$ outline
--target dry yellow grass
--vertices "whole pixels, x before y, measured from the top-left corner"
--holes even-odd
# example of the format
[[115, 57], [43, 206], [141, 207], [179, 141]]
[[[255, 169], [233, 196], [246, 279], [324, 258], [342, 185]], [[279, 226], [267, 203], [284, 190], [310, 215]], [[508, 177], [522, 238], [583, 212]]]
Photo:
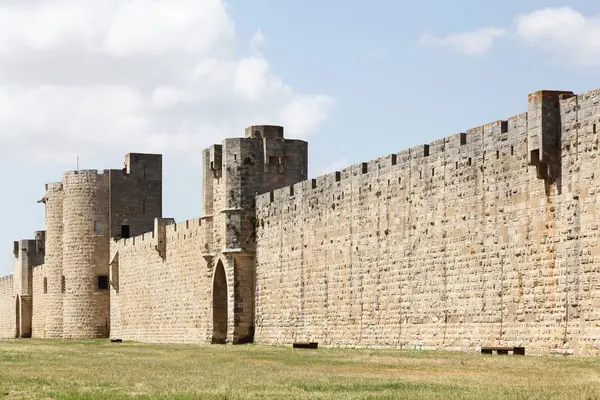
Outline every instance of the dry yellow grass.
[[267, 399], [365, 399], [570, 399], [600, 399], [600, 360], [595, 358], [492, 356], [452, 352], [343, 350], [339, 349], [295, 350], [288, 348], [250, 345], [235, 346], [164, 345], [132, 343], [113, 344], [105, 340], [74, 341], [36, 340], [0, 341], [0, 398], [15, 399], [125, 399], [130, 398], [153, 399], [239, 399], [244, 398]]

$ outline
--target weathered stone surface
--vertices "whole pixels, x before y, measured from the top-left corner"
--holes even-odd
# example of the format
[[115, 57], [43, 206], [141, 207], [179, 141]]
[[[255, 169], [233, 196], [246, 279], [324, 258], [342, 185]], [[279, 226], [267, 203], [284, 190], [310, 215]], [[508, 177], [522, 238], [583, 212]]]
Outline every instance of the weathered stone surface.
[[24, 332], [36, 337], [53, 338], [81, 338], [108, 337], [110, 328], [110, 290], [101, 286], [102, 277], [109, 277], [110, 240], [121, 238], [123, 234], [136, 235], [152, 230], [155, 217], [161, 217], [162, 201], [162, 155], [130, 153], [125, 157], [125, 168], [100, 172], [93, 170], [70, 171], [64, 174], [61, 182], [46, 185], [46, 193], [41, 201], [46, 207], [46, 233], [32, 241], [20, 241], [28, 250], [23, 253], [15, 251], [15, 271], [19, 278], [16, 282], [14, 295], [18, 300], [16, 304], [22, 316], [16, 320], [22, 325], [16, 334], [22, 336]]
[[596, 91], [573, 97], [567, 92], [541, 92], [530, 98], [530, 112], [472, 129], [466, 132], [317, 178], [315, 184], [309, 181], [295, 184], [292, 196], [287, 188], [257, 196], [257, 241], [256, 342], [282, 345], [294, 341], [314, 341], [332, 346], [432, 347], [473, 349], [483, 345], [505, 344], [526, 346], [528, 353], [548, 353], [553, 349], [569, 347], [577, 354], [596, 353], [600, 337], [597, 303], [598, 260], [597, 187], [597, 143], [596, 124], [600, 122], [600, 92]]
[[0, 337], [16, 337], [16, 299], [14, 295], [14, 280], [12, 275], [8, 276], [0, 277]]
[[[527, 354], [599, 354], [600, 343], [600, 248], [598, 186], [598, 131], [600, 120], [600, 90], [574, 96], [571, 92], [539, 91], [527, 97], [527, 112], [307, 181], [307, 143], [284, 138], [282, 126], [255, 126], [247, 128], [244, 138], [228, 139], [203, 151], [203, 217], [176, 223], [161, 216], [161, 161], [143, 156], [128, 158], [126, 169], [65, 175], [61, 183], [46, 187], [46, 248], [44, 265], [33, 252], [16, 264], [16, 276], [0, 279], [0, 336], [15, 336], [18, 298], [27, 303], [27, 287], [33, 290], [33, 336], [84, 337], [105, 336], [109, 325], [111, 338], [142, 341], [289, 344], [293, 342], [316, 342], [324, 346], [472, 349], [492, 345], [525, 346]], [[100, 273], [110, 274], [110, 295], [97, 292], [91, 282]], [[66, 293], [55, 291], [61, 275], [66, 276]], [[111, 228], [96, 235], [92, 231], [96, 221]], [[121, 238], [120, 226], [129, 224], [132, 238]]]

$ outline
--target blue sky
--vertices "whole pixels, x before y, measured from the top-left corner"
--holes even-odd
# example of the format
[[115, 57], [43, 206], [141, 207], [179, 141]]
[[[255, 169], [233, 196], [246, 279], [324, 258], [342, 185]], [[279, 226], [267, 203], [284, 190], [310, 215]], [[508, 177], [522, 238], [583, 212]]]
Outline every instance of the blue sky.
[[0, 275], [12, 273], [12, 240], [31, 237], [33, 231], [44, 228], [44, 208], [35, 202], [43, 196], [44, 183], [59, 181], [63, 171], [75, 168], [76, 155], [81, 157], [81, 168], [121, 168], [125, 152], [152, 151], [164, 153], [164, 215], [181, 220], [201, 215], [201, 170], [198, 157], [203, 148], [226, 137], [242, 136], [244, 126], [263, 123], [284, 123], [289, 136], [308, 140], [311, 176], [447, 136], [481, 124], [508, 117], [526, 110], [526, 94], [542, 89], [570, 90], [579, 93], [600, 87], [600, 6], [590, 1], [419, 1], [360, 1], [193, 0], [162, 1], [142, 0], [95, 0], [85, 4], [70, 0], [20, 2], [9, 0], [0, 4], [0, 172], [3, 181]]

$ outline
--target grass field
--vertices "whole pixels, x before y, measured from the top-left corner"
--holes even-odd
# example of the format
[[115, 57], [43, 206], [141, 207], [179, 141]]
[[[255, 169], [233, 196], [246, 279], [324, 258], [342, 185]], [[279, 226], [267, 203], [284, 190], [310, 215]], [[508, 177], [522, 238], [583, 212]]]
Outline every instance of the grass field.
[[385, 351], [325, 349], [308, 350], [250, 345], [238, 346], [163, 345], [130, 343], [113, 344], [105, 340], [75, 341], [20, 340], [16, 341], [0, 341], [0, 399], [125, 399], [130, 398], [153, 399], [236, 399], [240, 398], [273, 399], [364, 399], [570, 399], [600, 399], [600, 358], [533, 357], [485, 355], [449, 352], [417, 351]]

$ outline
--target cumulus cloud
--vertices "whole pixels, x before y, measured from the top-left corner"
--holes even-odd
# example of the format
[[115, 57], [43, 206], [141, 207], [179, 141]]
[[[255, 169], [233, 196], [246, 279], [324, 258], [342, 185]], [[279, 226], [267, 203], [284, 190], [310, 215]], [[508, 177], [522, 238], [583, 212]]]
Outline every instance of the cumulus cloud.
[[421, 37], [419, 41], [421, 45], [445, 47], [450, 49], [455, 52], [460, 54], [472, 56], [481, 55], [486, 53], [492, 49], [496, 40], [503, 37], [507, 33], [503, 29], [491, 27], [487, 27], [475, 31], [452, 34], [445, 36], [436, 36], [431, 34], [427, 34]]
[[219, 0], [91, 0], [83, 2], [75, 0], [55, 0], [51, 2], [33, 0], [29, 1], [9, 1], [0, 5], [0, 104], [0, 158], [27, 157], [40, 161], [72, 161], [75, 154], [92, 157], [103, 152], [153, 151], [181, 155], [180, 159], [195, 158], [201, 149], [226, 137], [242, 135], [245, 127], [254, 123], [285, 124], [287, 136], [305, 138], [314, 133], [319, 123], [327, 118], [334, 101], [328, 95], [300, 93], [289, 86], [271, 70], [268, 60], [258, 51], [266, 36], [259, 30], [246, 42], [251, 55], [242, 57], [236, 50], [236, 31], [226, 6]]
[[531, 45], [545, 51], [552, 53], [563, 60], [567, 59], [579, 65], [587, 67], [600, 65], [600, 15], [586, 16], [570, 7], [562, 7], [558, 8], [547, 8], [516, 16], [517, 34]]

